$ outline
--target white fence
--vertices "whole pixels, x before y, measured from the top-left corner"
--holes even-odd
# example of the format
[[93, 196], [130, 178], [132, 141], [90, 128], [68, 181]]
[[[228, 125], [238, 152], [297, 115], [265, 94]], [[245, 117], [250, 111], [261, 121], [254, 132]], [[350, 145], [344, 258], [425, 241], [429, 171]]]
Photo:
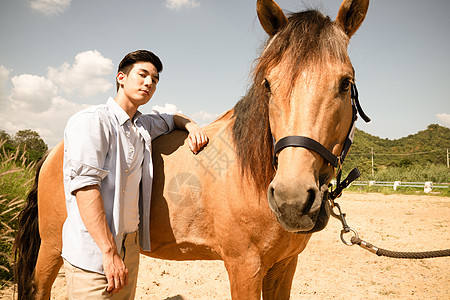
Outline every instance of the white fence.
[[434, 183], [429, 181], [427, 182], [409, 182], [395, 181], [391, 182], [375, 181], [355, 181], [351, 183], [351, 185], [362, 186], [384, 186], [391, 187], [395, 190], [400, 187], [416, 187], [423, 188], [425, 193], [430, 193], [433, 189], [438, 188], [443, 188], [447, 189], [450, 188], [450, 183]]

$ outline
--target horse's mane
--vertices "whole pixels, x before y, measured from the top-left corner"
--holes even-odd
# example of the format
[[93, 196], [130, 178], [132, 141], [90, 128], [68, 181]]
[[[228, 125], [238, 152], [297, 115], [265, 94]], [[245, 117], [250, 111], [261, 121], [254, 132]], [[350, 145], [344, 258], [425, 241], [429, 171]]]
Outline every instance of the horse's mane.
[[326, 59], [333, 59], [348, 63], [347, 47], [349, 39], [342, 29], [328, 17], [315, 10], [291, 14], [286, 24], [273, 38], [269, 40], [253, 71], [253, 83], [244, 97], [234, 106], [234, 114], [235, 122], [233, 128], [233, 137], [242, 173], [250, 175], [260, 193], [266, 190], [275, 173], [271, 161], [273, 154], [273, 140], [269, 124], [268, 98], [266, 89], [263, 83], [266, 75], [270, 70], [283, 60], [287, 62], [291, 69], [285, 69], [286, 79], [292, 89], [300, 72], [308, 67], [320, 66]]

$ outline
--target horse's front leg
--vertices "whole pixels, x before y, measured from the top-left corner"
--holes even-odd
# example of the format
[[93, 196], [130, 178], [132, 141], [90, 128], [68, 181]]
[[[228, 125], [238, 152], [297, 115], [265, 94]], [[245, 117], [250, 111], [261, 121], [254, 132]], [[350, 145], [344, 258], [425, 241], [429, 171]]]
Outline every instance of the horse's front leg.
[[298, 258], [297, 254], [295, 256], [287, 258], [281, 261], [274, 264], [269, 270], [265, 276], [263, 280], [263, 300], [277, 300], [290, 299], [290, 295], [292, 284], [293, 279], [296, 269]]
[[235, 300], [243, 299], [248, 300], [261, 300], [262, 280], [265, 273], [261, 265], [261, 258], [257, 255], [246, 254], [238, 257], [228, 258], [223, 259], [227, 270], [229, 278], [232, 299]]

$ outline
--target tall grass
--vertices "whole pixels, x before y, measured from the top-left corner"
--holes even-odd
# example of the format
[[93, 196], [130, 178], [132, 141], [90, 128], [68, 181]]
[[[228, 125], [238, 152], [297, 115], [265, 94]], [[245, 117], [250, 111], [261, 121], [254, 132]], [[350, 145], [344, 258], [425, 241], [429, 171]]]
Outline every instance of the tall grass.
[[3, 141], [0, 141], [0, 286], [2, 287], [13, 278], [13, 255], [12, 250], [14, 239], [16, 233], [18, 221], [18, 216], [25, 202], [26, 196], [33, 182], [35, 173], [34, 167], [35, 163], [27, 163], [26, 154], [24, 151], [21, 155], [19, 149], [15, 152], [9, 152], [5, 149]]

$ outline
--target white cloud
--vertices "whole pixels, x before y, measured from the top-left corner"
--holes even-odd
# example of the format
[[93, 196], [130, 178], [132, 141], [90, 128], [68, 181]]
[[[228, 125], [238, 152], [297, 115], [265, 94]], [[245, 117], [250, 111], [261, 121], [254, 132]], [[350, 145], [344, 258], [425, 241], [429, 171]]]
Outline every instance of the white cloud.
[[200, 5], [200, 3], [198, 1], [194, 0], [166, 0], [166, 7], [171, 10], [174, 10], [178, 11], [182, 9], [183, 8], [190, 8], [199, 7]]
[[[72, 66], [65, 62], [60, 68], [48, 68], [48, 77], [43, 77], [30, 74], [21, 74], [11, 78], [13, 88], [8, 90], [7, 84], [11, 71], [0, 65], [0, 128], [11, 134], [24, 129], [30, 129], [38, 132], [47, 144], [52, 147], [62, 140], [64, 128], [69, 117], [89, 105], [74, 103], [72, 95], [89, 97], [107, 91], [114, 85], [102, 77], [109, 74], [114, 70], [112, 60], [104, 58], [98, 51], [86, 51], [77, 55]], [[60, 93], [64, 91], [69, 97], [64, 98]]]
[[11, 105], [12, 105], [20, 109], [24, 109], [39, 112], [47, 110], [51, 102], [51, 99], [57, 95], [58, 90], [51, 80], [39, 76], [27, 74], [23, 74], [18, 76], [14, 76], [11, 80], [14, 86], [11, 96], [12, 100]]
[[210, 123], [216, 119], [220, 114], [212, 114], [202, 110], [192, 115], [192, 119], [201, 126], [204, 126]]
[[176, 105], [167, 103], [163, 106], [155, 105], [152, 107], [152, 111], [159, 113], [172, 113], [170, 114], [177, 113], [182, 113], [182, 111], [177, 109]]
[[[220, 114], [214, 114], [206, 112], [202, 110], [198, 112], [191, 115], [190, 116], [195, 122], [201, 126], [204, 126], [210, 123], [216, 119]], [[182, 114], [183, 112], [177, 108], [174, 104], [167, 103], [163, 106], [155, 105], [151, 108], [153, 112], [162, 113], [180, 113]]]
[[95, 51], [86, 51], [76, 55], [74, 64], [72, 65], [66, 62], [56, 69], [51, 67], [48, 68], [48, 78], [58, 85], [61, 89], [69, 95], [73, 95], [75, 93], [83, 97], [89, 97], [99, 93], [104, 93], [114, 86], [111, 79], [107, 80], [101, 77], [110, 74], [114, 68], [113, 61], [102, 56], [98, 51], [94, 50]]
[[69, 6], [70, 6], [71, 0], [32, 0], [30, 3], [31, 8], [47, 16], [57, 15], [66, 11]]
[[436, 114], [436, 118], [437, 117], [439, 121], [442, 126], [449, 127], [450, 129], [450, 114], [444, 113], [439, 113], [441, 114]]
[[9, 105], [6, 110], [0, 110], [0, 128], [12, 134], [20, 130], [29, 129], [38, 132], [41, 137], [48, 144], [50, 148], [54, 146], [63, 139], [63, 133], [66, 123], [70, 116], [83, 109], [89, 106], [85, 104], [77, 104], [66, 100], [57, 96], [50, 100], [50, 104], [46, 110], [38, 112], [13, 105]]

